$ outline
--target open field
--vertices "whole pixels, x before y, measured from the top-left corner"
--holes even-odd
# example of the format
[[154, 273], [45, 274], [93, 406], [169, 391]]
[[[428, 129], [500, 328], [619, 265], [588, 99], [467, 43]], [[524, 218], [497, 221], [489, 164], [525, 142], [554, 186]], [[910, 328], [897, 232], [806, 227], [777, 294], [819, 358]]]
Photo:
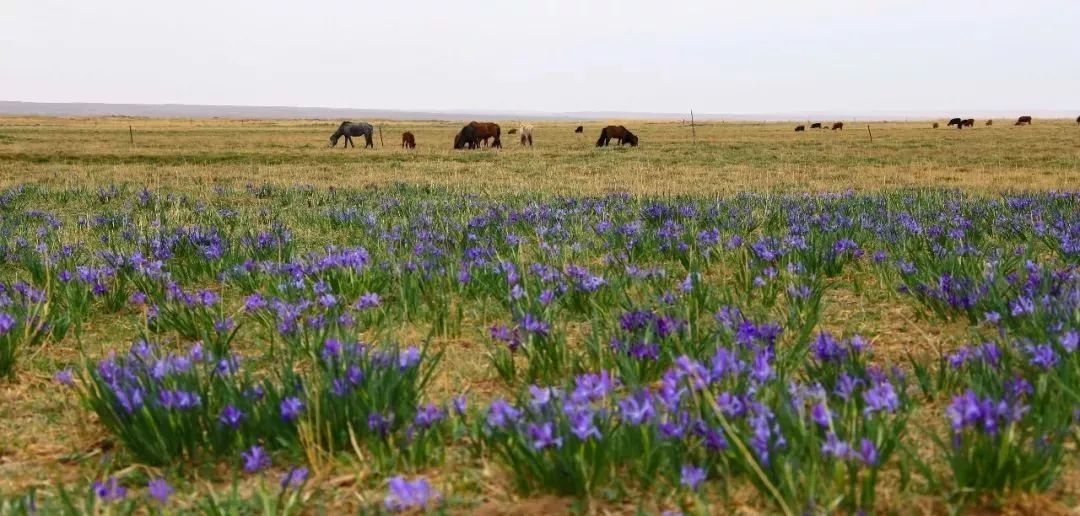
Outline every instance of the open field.
[[[0, 180], [7, 185], [25, 181], [62, 186], [128, 181], [151, 186], [194, 188], [216, 184], [268, 183], [272, 184], [353, 187], [399, 182], [492, 192], [519, 191], [592, 194], [616, 191], [664, 194], [720, 194], [746, 190], [823, 191], [851, 188], [861, 190], [931, 185], [987, 191], [1066, 188], [1080, 186], [1080, 130], [1074, 122], [1037, 120], [1031, 127], [1013, 127], [1008, 120], [997, 120], [996, 126], [962, 130], [930, 128], [930, 122], [870, 123], [875, 138], [870, 144], [865, 123], [848, 121], [846, 130], [793, 133], [794, 124], [708, 124], [697, 127], [698, 145], [691, 145], [691, 128], [668, 122], [622, 122], [642, 138], [642, 146], [617, 152], [597, 152], [593, 146], [602, 123], [586, 123], [585, 135], [572, 134], [576, 124], [541, 123], [536, 126], [535, 148], [522, 151], [513, 136], [504, 133], [515, 124], [503, 122], [505, 151], [465, 153], [449, 150], [461, 122], [379, 122], [387, 146], [372, 150], [327, 149], [327, 138], [337, 125], [331, 121], [270, 121], [0, 118]], [[400, 132], [414, 131], [420, 148], [413, 152], [400, 150]], [[129, 125], [133, 127], [135, 144], [129, 144]]]
[[[600, 124], [536, 124], [535, 148], [523, 149], [504, 131], [504, 151], [449, 151], [458, 122], [382, 122], [385, 148], [326, 149], [333, 121], [286, 121], [0, 118], [0, 514], [27, 512], [31, 500], [46, 513], [209, 512], [224, 514], [374, 513], [419, 503], [454, 514], [662, 513], [978, 512], [1067, 513], [1080, 508], [1080, 129], [1073, 122], [1036, 120], [1034, 126], [931, 130], [929, 122], [869, 124], [847, 122], [846, 131], [793, 133], [794, 124], [705, 124], [692, 145], [690, 128], [673, 123], [623, 122], [642, 138], [640, 148], [593, 149]], [[396, 476], [426, 483], [439, 497], [387, 485]], [[403, 129], [417, 134], [417, 151], [398, 148]]]

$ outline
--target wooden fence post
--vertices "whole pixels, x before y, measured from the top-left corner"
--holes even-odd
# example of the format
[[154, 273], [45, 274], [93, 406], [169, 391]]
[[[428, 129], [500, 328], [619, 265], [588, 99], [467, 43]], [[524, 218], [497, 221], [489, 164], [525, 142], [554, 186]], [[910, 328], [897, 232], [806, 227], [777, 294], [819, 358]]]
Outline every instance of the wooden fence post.
[[696, 146], [696, 130], [694, 116], [692, 108], [691, 111], [691, 123], [693, 142]]

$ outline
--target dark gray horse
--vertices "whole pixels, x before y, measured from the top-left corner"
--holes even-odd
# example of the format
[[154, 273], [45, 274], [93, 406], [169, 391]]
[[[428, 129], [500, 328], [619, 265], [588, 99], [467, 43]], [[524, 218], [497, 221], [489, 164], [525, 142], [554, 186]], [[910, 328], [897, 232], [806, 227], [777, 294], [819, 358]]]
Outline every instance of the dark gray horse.
[[374, 148], [373, 139], [373, 126], [365, 122], [353, 123], [349, 121], [344, 121], [339, 127], [330, 137], [330, 147], [335, 147], [339, 139], [344, 135], [345, 141], [345, 148], [348, 148], [350, 144], [355, 148], [352, 137], [363, 135], [365, 138], [365, 148], [369, 147]]

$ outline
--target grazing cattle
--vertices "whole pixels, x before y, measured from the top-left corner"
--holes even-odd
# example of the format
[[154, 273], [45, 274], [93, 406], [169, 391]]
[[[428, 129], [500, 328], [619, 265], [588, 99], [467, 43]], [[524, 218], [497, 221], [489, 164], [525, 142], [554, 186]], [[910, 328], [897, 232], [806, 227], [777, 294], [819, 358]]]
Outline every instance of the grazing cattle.
[[627, 143], [636, 147], [638, 144], [638, 137], [623, 126], [608, 126], [602, 129], [600, 136], [596, 144], [597, 147], [607, 146], [612, 139], [617, 139], [620, 146]]
[[501, 148], [501, 129], [498, 124], [485, 122], [483, 123], [473, 121], [467, 125], [455, 136], [454, 145], [454, 149], [472, 149], [479, 148], [482, 142], [486, 145], [487, 139], [493, 138], [491, 145], [494, 148]]
[[517, 133], [517, 129], [510, 129], [508, 132], [509, 135], [512, 135]]
[[344, 148], [348, 148], [350, 144], [355, 148], [352, 137], [363, 135], [365, 138], [365, 148], [374, 148], [373, 139], [373, 126], [365, 122], [353, 123], [349, 121], [344, 121], [334, 133], [330, 136], [330, 147], [335, 147], [339, 139], [344, 135], [345, 141]]
[[833, 124], [831, 129], [834, 130], [843, 130], [844, 124], [841, 122], [837, 122]]
[[[574, 132], [577, 134], [583, 133], [584, 130], [583, 126], [578, 126], [575, 130]], [[1077, 119], [1080, 120], [1080, 118]]]
[[812, 129], [822, 129], [822, 124], [820, 123], [812, 123], [810, 127]]
[[932, 125], [932, 128], [935, 129], [939, 128], [939, 124], [938, 122], [934, 122]]
[[1078, 116], [1076, 120], [1078, 125], [1080, 125], [1080, 116]]
[[974, 119], [966, 119], [961, 122], [962, 126], [967, 127], [974, 127], [975, 121]]
[[806, 129], [804, 125], [799, 125], [795, 127], [795, 132], [802, 132]]
[[992, 119], [988, 119], [985, 123], [985, 126], [989, 127], [993, 125], [993, 121]]
[[1032, 122], [1032, 117], [1030, 116], [1020, 116], [1017, 121], [1014, 125], [1018, 126], [1025, 125], [1030, 125]]
[[953, 118], [948, 122], [947, 126], [951, 126], [955, 125], [958, 129], [961, 129], [963, 120], [960, 118]]
[[522, 146], [525, 146], [526, 144], [531, 147], [533, 143], [533, 126], [530, 124], [525, 124], [520, 127], [520, 141]]
[[404, 132], [402, 135], [402, 147], [406, 149], [415, 149], [416, 145], [415, 138], [412, 132]]

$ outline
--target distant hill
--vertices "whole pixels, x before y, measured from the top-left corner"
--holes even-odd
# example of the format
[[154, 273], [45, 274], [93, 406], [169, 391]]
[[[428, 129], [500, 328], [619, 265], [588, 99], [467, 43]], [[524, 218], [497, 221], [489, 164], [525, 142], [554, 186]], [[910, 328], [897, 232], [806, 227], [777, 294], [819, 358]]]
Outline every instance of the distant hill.
[[[551, 113], [523, 111], [509, 112], [477, 110], [473, 111], [420, 111], [314, 107], [156, 104], [60, 103], [0, 101], [0, 115], [97, 117], [104, 116], [121, 116], [155, 118], [294, 119], [326, 119], [443, 120], [455, 121], [481, 119], [508, 120], [561, 120], [570, 121], [627, 119], [632, 120], [676, 120], [689, 119], [689, 113], [594, 111]], [[715, 114], [695, 113], [695, 119], [702, 121], [869, 120], [922, 120], [948, 118], [954, 116], [969, 116], [979, 118], [1011, 118], [1021, 115], [1029, 115], [1039, 118], [1075, 118], [1080, 111], [1034, 110], [974, 110], [952, 113], [885, 111], [856, 114], [806, 111], [785, 113], [737, 114]]]

